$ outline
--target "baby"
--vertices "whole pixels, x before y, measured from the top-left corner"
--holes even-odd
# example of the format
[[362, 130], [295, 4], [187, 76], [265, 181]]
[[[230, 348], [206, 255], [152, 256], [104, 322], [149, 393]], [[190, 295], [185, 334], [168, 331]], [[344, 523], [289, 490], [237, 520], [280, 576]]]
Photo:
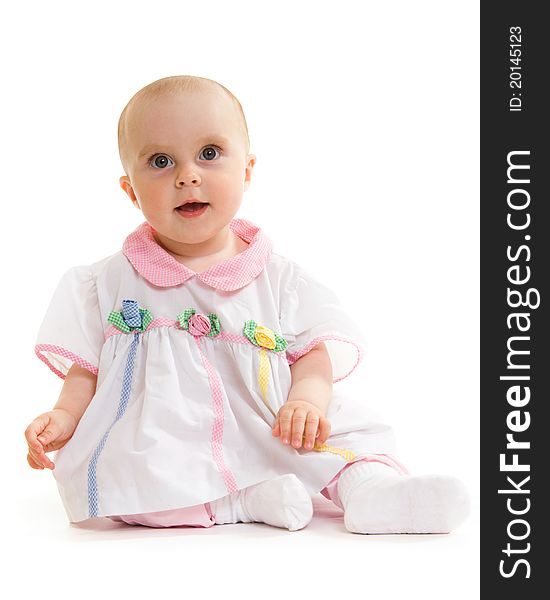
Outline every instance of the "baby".
[[[364, 534], [407, 533], [448, 533], [467, 517], [469, 502], [464, 485], [452, 476], [411, 476], [395, 456], [391, 429], [367, 414], [362, 397], [342, 395], [332, 384], [350, 375], [362, 359], [363, 336], [330, 290], [290, 260], [274, 252], [272, 242], [258, 226], [235, 215], [250, 184], [256, 157], [249, 152], [248, 130], [240, 103], [225, 87], [207, 78], [176, 76], [157, 80], [136, 93], [122, 112], [119, 123], [119, 149], [124, 172], [119, 184], [146, 220], [123, 241], [122, 250], [94, 264], [68, 269], [59, 283], [38, 334], [35, 354], [65, 382], [54, 409], [39, 416], [27, 427], [28, 463], [34, 469], [52, 469], [70, 522], [96, 517], [155, 527], [184, 526], [209, 527], [215, 524], [260, 522], [294, 531], [306, 527], [313, 515], [311, 496], [320, 492], [343, 510], [346, 530]], [[54, 463], [46, 454], [58, 449]]]

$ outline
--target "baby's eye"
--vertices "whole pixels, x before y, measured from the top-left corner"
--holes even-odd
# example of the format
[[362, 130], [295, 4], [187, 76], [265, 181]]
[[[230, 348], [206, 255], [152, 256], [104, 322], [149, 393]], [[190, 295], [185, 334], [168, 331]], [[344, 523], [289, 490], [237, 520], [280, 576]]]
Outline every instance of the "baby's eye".
[[164, 154], [158, 154], [152, 156], [149, 160], [149, 164], [155, 168], [159, 169], [163, 169], [170, 165], [170, 163], [173, 164], [172, 160]]
[[216, 157], [215, 153], [219, 154], [219, 153], [218, 149], [214, 146], [206, 146], [202, 151], [200, 156], [202, 156], [208, 161], [212, 160]]

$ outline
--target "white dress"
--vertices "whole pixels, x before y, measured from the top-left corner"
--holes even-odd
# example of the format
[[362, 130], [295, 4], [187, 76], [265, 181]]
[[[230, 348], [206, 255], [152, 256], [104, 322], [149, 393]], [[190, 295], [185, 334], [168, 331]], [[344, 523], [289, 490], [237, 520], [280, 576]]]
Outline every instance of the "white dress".
[[92, 265], [73, 267], [63, 276], [50, 303], [37, 338], [35, 354], [63, 379], [74, 361], [98, 375], [97, 391], [68, 443], [56, 453], [53, 473], [70, 522], [77, 522], [93, 517], [163, 511], [206, 503], [253, 484], [287, 473], [295, 473], [314, 496], [350, 461], [367, 454], [392, 454], [395, 450], [391, 428], [375, 419], [365, 405], [365, 398], [341, 395], [336, 383], [327, 417], [331, 423], [331, 435], [324, 445], [311, 450], [295, 449], [270, 434], [278, 411], [287, 399], [291, 384], [290, 365], [323, 340], [331, 356], [335, 383], [350, 374], [361, 361], [363, 344], [357, 324], [344, 313], [335, 295], [293, 262], [273, 252], [271, 242], [260, 229], [245, 219], [232, 219], [231, 230], [250, 244], [245, 251], [198, 274], [186, 268], [156, 243], [151, 226], [145, 222], [126, 238], [122, 251]]

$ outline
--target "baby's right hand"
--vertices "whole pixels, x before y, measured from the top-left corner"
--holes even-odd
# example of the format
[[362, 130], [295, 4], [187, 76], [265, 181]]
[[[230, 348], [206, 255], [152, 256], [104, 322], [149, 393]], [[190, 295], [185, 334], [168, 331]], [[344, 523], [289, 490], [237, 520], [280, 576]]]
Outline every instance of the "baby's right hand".
[[40, 469], [49, 468], [53, 470], [56, 465], [46, 456], [45, 452], [57, 450], [65, 445], [72, 436], [78, 423], [75, 417], [65, 410], [61, 409], [54, 409], [39, 416], [29, 425], [25, 431], [25, 436], [28, 446], [28, 451], [27, 460], [30, 466], [35, 469]]

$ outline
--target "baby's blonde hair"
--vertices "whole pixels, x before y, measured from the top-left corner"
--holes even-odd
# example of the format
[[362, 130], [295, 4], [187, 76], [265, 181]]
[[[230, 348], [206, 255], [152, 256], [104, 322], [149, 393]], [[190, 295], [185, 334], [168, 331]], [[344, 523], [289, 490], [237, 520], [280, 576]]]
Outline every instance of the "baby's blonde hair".
[[147, 85], [138, 91], [130, 100], [121, 113], [118, 125], [118, 145], [120, 158], [126, 173], [127, 155], [126, 149], [127, 143], [126, 131], [129, 108], [139, 101], [150, 101], [166, 95], [176, 95], [181, 93], [206, 90], [214, 88], [226, 94], [234, 103], [239, 113], [246, 145], [246, 152], [249, 153], [250, 143], [247, 124], [241, 104], [238, 100], [225, 86], [211, 79], [188, 75], [181, 75], [162, 78]]

